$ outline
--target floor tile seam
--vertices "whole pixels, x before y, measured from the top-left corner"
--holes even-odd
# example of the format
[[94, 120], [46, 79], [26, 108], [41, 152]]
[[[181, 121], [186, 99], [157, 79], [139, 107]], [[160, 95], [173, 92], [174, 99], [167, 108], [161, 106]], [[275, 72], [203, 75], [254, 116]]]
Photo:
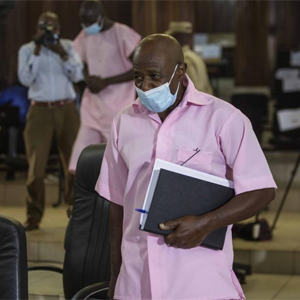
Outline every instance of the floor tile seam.
[[55, 295], [56, 296], [50, 295], [45, 295], [45, 297], [43, 297], [43, 295], [31, 294], [29, 292], [29, 300], [60, 300], [60, 297]]
[[32, 260], [28, 260], [28, 262], [33, 263], [37, 263], [44, 264], [42, 263], [49, 264], [63, 264], [63, 260], [58, 260], [60, 261], [56, 260], [51, 260], [53, 261], [49, 260], [38, 260], [36, 261]]
[[[47, 278], [52, 276], [52, 274], [50, 274], [42, 276], [42, 278], [37, 279], [30, 283], [28, 281], [28, 287], [30, 287], [35, 284], [42, 281]], [[29, 270], [28, 275], [34, 272], [45, 272], [45, 273], [48, 271], [44, 271], [40, 270], [38, 271], [30, 271]]]
[[290, 253], [294, 253], [292, 254], [300, 252], [300, 248], [298, 252], [298, 246], [299, 248], [300, 244], [298, 245], [297, 243], [297, 245], [290, 248], [289, 249], [285, 248], [267, 248], [269, 249], [261, 248], [254, 248], [249, 250], [252, 251], [260, 251], [273, 252], [271, 253], [277, 252]]
[[58, 240], [53, 241], [37, 239], [31, 239], [27, 238], [27, 242], [35, 243], [36, 241], [36, 243], [47, 244], [54, 244], [63, 245], [64, 243], [63, 239], [61, 242], [61, 240], [57, 241]]
[[293, 275], [290, 275], [288, 279], [287, 277], [287, 280], [279, 290], [275, 294], [270, 300], [276, 300], [276, 298], [280, 293], [288, 284], [293, 277]]
[[[40, 280], [34, 282], [29, 285], [29, 294], [35, 295], [52, 296], [57, 297], [62, 294], [63, 294], [63, 279], [62, 274], [51, 272], [50, 273], [50, 274], [45, 276]], [[57, 279], [54, 278], [58, 275]]]

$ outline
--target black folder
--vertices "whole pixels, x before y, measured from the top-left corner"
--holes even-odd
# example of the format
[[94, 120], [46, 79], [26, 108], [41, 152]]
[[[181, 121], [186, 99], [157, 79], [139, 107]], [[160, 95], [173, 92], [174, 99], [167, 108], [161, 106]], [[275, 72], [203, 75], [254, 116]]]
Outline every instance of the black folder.
[[[173, 230], [164, 231], [159, 228], [159, 224], [171, 220], [188, 215], [201, 215], [214, 210], [223, 205], [235, 196], [233, 187], [224, 186], [219, 184], [188, 176], [164, 169], [160, 169], [156, 185], [149, 210], [148, 210], [144, 227], [142, 230], [161, 235], [169, 235]], [[224, 227], [209, 234], [205, 239], [201, 245], [212, 249], [219, 250], [223, 249], [227, 228], [228, 227]]]

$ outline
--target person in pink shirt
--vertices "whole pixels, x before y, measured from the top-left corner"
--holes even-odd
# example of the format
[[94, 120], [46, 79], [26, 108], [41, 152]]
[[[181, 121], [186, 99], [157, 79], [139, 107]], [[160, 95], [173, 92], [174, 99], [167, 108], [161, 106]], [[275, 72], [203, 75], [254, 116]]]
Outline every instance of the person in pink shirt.
[[84, 92], [80, 110], [81, 124], [73, 149], [69, 167], [70, 171], [74, 173], [79, 155], [84, 148], [89, 145], [95, 143], [105, 143], [110, 135], [110, 130], [113, 118], [120, 110], [131, 103], [135, 100], [135, 90], [132, 81], [132, 57], [134, 49], [140, 41], [141, 37], [134, 30], [123, 24], [111, 20], [106, 16], [100, 0], [88, 0], [83, 2], [80, 12], [80, 17], [83, 28], [73, 43], [74, 50], [78, 53], [85, 66], [84, 75], [87, 87]]
[[[260, 211], [274, 199], [276, 186], [265, 158], [248, 119], [235, 107], [215, 97], [196, 90], [192, 82], [186, 74], [186, 67], [180, 45], [173, 37], [161, 34], [147, 36], [135, 50], [133, 61], [134, 81], [139, 98], [131, 105], [125, 108], [114, 118], [110, 137], [104, 157], [100, 175], [95, 188], [99, 194], [110, 201], [110, 226], [112, 265], [109, 298], [127, 300], [149, 299], [162, 300], [200, 300], [245, 299], [242, 289], [232, 269], [233, 255], [231, 224], [247, 219]], [[202, 150], [187, 162], [185, 166], [234, 181], [236, 195], [225, 205], [211, 212], [201, 216], [187, 216], [160, 224], [161, 229], [174, 229], [172, 233], [164, 237], [139, 230], [140, 214], [134, 209], [142, 207], [155, 160], [157, 158], [180, 164], [192, 156], [197, 148]], [[223, 251], [212, 250], [201, 246], [203, 239], [211, 232], [228, 225]]]

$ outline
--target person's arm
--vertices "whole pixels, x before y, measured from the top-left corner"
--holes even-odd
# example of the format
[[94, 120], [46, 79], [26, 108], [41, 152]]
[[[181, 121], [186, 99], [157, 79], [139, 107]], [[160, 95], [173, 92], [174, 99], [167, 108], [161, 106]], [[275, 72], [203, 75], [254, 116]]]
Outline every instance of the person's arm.
[[123, 231], [123, 207], [112, 202], [110, 203], [109, 228], [110, 232], [111, 254], [111, 276], [109, 290], [108, 295], [109, 299], [113, 299], [115, 288], [116, 283], [120, 270], [122, 262], [121, 247]]
[[84, 63], [83, 73], [85, 82], [87, 87], [90, 91], [92, 93], [96, 94], [106, 86], [101, 78], [97, 76], [90, 75], [87, 63]]
[[68, 52], [67, 56], [62, 57], [62, 59], [64, 62], [64, 67], [67, 74], [73, 83], [77, 83], [83, 80], [84, 80], [83, 68], [83, 64], [80, 59], [79, 55], [71, 48]]
[[218, 209], [209, 213], [199, 216], [187, 216], [166, 222], [160, 225], [161, 229], [165, 230], [174, 229], [172, 233], [165, 237], [165, 241], [168, 245], [179, 248], [187, 249], [199, 246], [207, 235], [211, 232], [226, 226], [242, 221], [251, 217], [258, 213], [272, 201], [275, 197], [275, 192], [273, 188], [264, 189], [256, 190], [240, 194], [234, 197], [227, 203]]
[[[102, 79], [105, 80], [107, 85], [121, 83], [133, 80], [133, 69], [130, 69], [130, 70], [124, 73], [114, 76]], [[133, 52], [128, 58], [132, 63], [133, 60]]]
[[28, 45], [23, 45], [19, 51], [18, 60], [18, 77], [20, 81], [24, 86], [28, 87], [33, 83], [36, 78], [38, 72], [38, 68], [40, 59], [40, 53], [41, 45], [35, 45], [34, 51], [31, 50]]
[[[96, 94], [108, 86], [112, 84], [116, 84], [126, 82], [133, 80], [133, 71], [131, 68], [130, 70], [124, 73], [115, 76], [104, 78], [97, 76], [90, 76], [86, 77], [85, 75], [87, 85], [89, 88], [91, 92]], [[131, 61], [133, 60], [133, 52], [128, 59]]]
[[63, 63], [64, 70], [66, 74], [70, 79], [72, 82], [76, 83], [82, 80], [83, 80], [83, 65], [77, 53], [73, 50], [71, 46], [67, 50], [65, 47], [61, 42], [56, 43], [58, 44], [46, 46], [48, 47], [47, 48], [59, 55]]
[[236, 196], [231, 199], [228, 203], [214, 211], [201, 216], [188, 216], [166, 223], [167, 229], [171, 226], [176, 229], [165, 239], [166, 243], [176, 247], [191, 248], [201, 244], [204, 238], [211, 232], [222, 227], [247, 219], [258, 213], [274, 199], [276, 186], [266, 160], [249, 121], [240, 111], [234, 110], [227, 118], [217, 133], [216, 140], [224, 157], [224, 163], [232, 170]]

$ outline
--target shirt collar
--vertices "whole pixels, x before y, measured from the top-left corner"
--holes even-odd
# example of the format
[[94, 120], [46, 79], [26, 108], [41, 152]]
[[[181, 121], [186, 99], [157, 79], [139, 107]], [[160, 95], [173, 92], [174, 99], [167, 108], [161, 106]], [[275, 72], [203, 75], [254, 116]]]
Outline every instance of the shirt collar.
[[[183, 84], [186, 88], [186, 90], [182, 100], [180, 104], [179, 103], [179, 107], [185, 107], [189, 102], [189, 104], [200, 105], [207, 105], [211, 103], [210, 97], [212, 97], [210, 95], [202, 92], [199, 92], [195, 87], [193, 83], [186, 73], [184, 80], [183, 78]], [[140, 113], [147, 111], [148, 113], [149, 111], [141, 102], [139, 98], [138, 98], [133, 102], [132, 106], [135, 113], [141, 112]]]
[[132, 106], [134, 111], [134, 113], [139, 113], [139, 112], [141, 113], [145, 111], [146, 110], [147, 110], [146, 108], [141, 102], [139, 98], [138, 98], [133, 102]]
[[186, 74], [184, 80], [183, 78], [183, 83], [186, 88], [186, 90], [183, 98], [180, 104], [178, 105], [186, 106], [189, 102], [189, 104], [202, 105], [207, 105], [211, 103], [211, 95], [199, 91], [195, 88], [194, 84], [187, 74]]

